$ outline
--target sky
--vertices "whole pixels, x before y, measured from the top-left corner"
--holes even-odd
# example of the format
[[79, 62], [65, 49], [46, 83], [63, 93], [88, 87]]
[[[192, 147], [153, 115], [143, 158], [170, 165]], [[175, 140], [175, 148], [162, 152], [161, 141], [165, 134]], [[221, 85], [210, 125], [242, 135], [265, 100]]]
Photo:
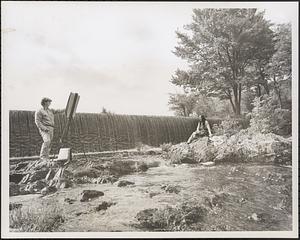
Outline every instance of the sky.
[[43, 96], [53, 99], [51, 107], [58, 109], [65, 108], [70, 92], [77, 92], [81, 96], [76, 112], [101, 112], [103, 107], [112, 112], [119, 114], [150, 115], [173, 115], [168, 106], [169, 93], [180, 92], [180, 89], [170, 83], [171, 77], [178, 68], [185, 68], [187, 64], [172, 53], [177, 43], [175, 31], [183, 29], [183, 25], [192, 22], [192, 8], [223, 7], [256, 7], [260, 10], [265, 10], [265, 18], [275, 23], [295, 22], [298, 15], [298, 3], [263, 2], [241, 3], [235, 2], [231, 3], [179, 2], [26, 2], [1, 2], [2, 66], [2, 104], [6, 110], [35, 110], [40, 108], [40, 101]]

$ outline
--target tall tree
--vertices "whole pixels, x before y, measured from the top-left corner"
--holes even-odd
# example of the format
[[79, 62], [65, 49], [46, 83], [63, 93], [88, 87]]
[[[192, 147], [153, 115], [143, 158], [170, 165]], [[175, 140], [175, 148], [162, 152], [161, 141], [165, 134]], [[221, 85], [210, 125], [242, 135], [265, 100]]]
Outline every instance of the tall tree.
[[272, 57], [269, 64], [268, 74], [273, 82], [275, 92], [278, 98], [281, 108], [282, 108], [281, 85], [281, 81], [286, 80], [291, 81], [292, 68], [292, 64], [291, 33], [291, 24], [280, 24], [276, 26], [274, 40], [276, 41], [275, 46], [275, 52]]
[[174, 52], [177, 56], [188, 61], [190, 67], [189, 71], [177, 70], [172, 78], [172, 83], [181, 86], [185, 86], [199, 90], [211, 96], [217, 96], [221, 99], [225, 98], [229, 100], [233, 110], [236, 115], [241, 115], [241, 97], [243, 89], [249, 84], [249, 78], [246, 77], [252, 72], [247, 68], [253, 65], [253, 61], [259, 57], [272, 40], [271, 24], [264, 19], [264, 13], [255, 11], [257, 9], [194, 9], [193, 22], [185, 26], [186, 33], [176, 32], [179, 41]]
[[192, 94], [188, 94], [186, 93], [184, 94], [170, 94], [169, 100], [170, 110], [174, 111], [177, 116], [183, 116], [187, 117], [191, 115], [193, 112], [193, 111], [198, 99], [196, 95]]

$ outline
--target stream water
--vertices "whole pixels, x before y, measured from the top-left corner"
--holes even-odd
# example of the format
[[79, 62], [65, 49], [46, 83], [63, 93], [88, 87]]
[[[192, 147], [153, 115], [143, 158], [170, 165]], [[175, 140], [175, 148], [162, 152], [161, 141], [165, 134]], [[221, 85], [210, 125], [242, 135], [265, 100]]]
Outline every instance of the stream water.
[[[207, 231], [221, 230], [232, 231], [268, 231], [279, 231], [291, 230], [292, 226], [291, 203], [291, 168], [272, 165], [250, 164], [230, 164], [207, 167], [196, 165], [188, 165], [184, 164], [175, 166], [168, 165], [158, 156], [149, 156], [143, 161], [161, 161], [160, 166], [151, 168], [147, 171], [124, 176], [120, 179], [132, 181], [136, 184], [123, 187], [119, 187], [115, 184], [84, 184], [68, 189], [61, 190], [55, 194], [41, 198], [35, 194], [36, 204], [56, 205], [62, 208], [66, 220], [56, 231], [84, 232], [89, 231], [95, 232], [108, 231], [146, 231], [144, 229], [137, 227], [138, 222], [135, 216], [140, 211], [151, 208], [161, 209], [167, 206], [175, 207], [180, 203], [193, 201], [202, 202], [206, 199], [212, 199], [221, 196], [219, 206], [214, 206], [201, 224], [201, 229]], [[104, 196], [89, 202], [79, 202], [81, 192], [86, 189], [104, 191]], [[19, 202], [26, 206], [30, 206], [32, 199], [28, 196], [10, 197], [11, 202]], [[116, 203], [105, 211], [95, 211], [95, 208], [103, 201]], [[167, 192], [163, 186], [174, 186], [179, 192]], [[73, 204], [69, 204], [64, 201], [65, 197], [76, 200]], [[259, 220], [252, 220], [253, 213], [259, 216]]]

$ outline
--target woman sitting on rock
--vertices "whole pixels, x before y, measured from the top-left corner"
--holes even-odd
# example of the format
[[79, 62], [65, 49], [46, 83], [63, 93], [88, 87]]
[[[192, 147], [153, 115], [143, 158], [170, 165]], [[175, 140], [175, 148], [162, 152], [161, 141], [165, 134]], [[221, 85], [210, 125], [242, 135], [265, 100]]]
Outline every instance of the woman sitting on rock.
[[193, 132], [189, 138], [187, 142], [188, 144], [192, 142], [195, 139], [199, 137], [203, 137], [206, 136], [211, 137], [212, 135], [210, 126], [204, 115], [200, 115], [199, 118], [199, 123], [198, 123], [196, 131]]

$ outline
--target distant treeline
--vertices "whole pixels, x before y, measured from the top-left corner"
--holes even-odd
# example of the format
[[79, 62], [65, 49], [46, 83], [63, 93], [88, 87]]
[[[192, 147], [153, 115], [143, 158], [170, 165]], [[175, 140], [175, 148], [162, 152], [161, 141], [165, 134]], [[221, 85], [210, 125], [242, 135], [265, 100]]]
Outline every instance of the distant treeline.
[[[164, 116], [148, 116], [88, 113], [77, 113], [71, 124], [67, 135], [64, 142], [64, 147], [71, 147], [73, 153], [95, 152], [135, 148], [139, 143], [155, 146], [165, 143], [177, 143], [186, 141], [197, 125], [197, 118], [193, 118]], [[39, 155], [39, 153], [42, 141], [37, 128], [34, 122], [34, 111], [10, 111], [9, 122], [9, 137], [10, 157], [33, 156]], [[53, 143], [52, 148], [52, 154], [57, 154], [60, 148], [59, 141], [67, 120], [64, 114], [57, 114], [55, 117], [55, 126]], [[210, 120], [211, 124], [219, 124], [221, 120]]]

